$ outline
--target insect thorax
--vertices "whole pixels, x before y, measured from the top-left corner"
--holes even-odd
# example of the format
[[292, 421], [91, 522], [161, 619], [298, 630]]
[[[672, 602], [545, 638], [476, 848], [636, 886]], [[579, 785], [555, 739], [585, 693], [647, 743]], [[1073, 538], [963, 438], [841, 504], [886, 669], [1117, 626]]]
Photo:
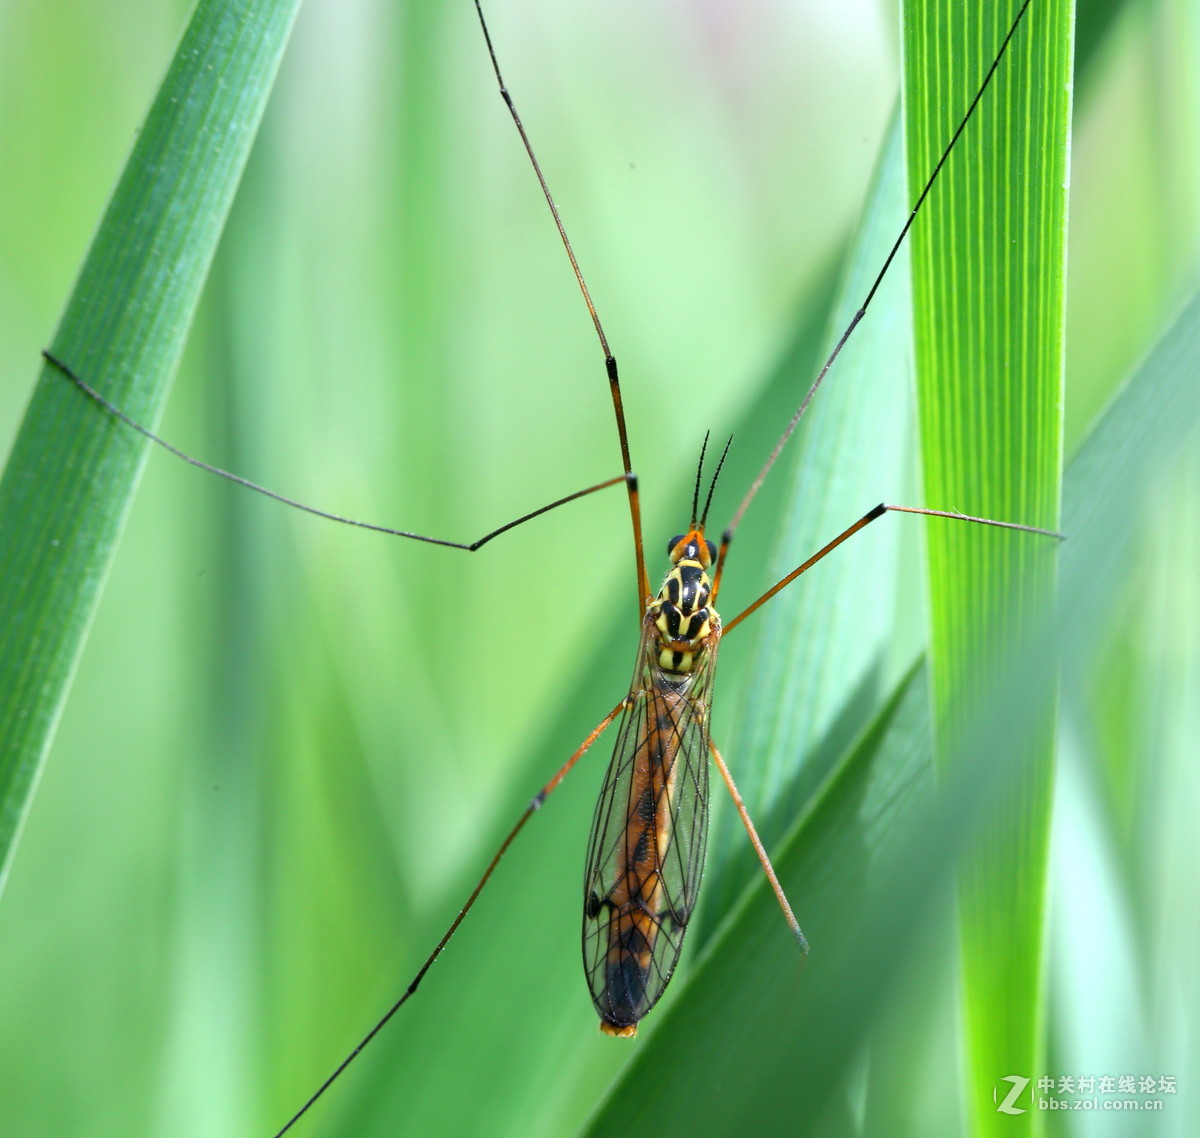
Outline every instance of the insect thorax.
[[700, 560], [685, 557], [676, 563], [666, 578], [658, 596], [648, 608], [646, 620], [654, 625], [655, 635], [648, 643], [649, 662], [666, 673], [677, 676], [688, 676], [703, 662], [709, 637], [720, 628], [720, 619], [715, 609], [709, 606], [712, 589], [706, 569]]

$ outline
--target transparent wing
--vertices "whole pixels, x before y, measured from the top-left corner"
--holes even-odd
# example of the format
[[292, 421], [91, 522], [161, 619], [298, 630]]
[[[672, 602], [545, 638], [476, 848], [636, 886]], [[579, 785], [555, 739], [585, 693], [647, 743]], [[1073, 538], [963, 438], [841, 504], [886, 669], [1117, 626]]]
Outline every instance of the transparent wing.
[[659, 999], [674, 970], [697, 895], [706, 846], [709, 801], [708, 752], [709, 701], [719, 635], [713, 635], [697, 669], [680, 683], [647, 662], [646, 645], [652, 629], [643, 631], [633, 685], [598, 802], [590, 838], [584, 884], [583, 959], [590, 990], [604, 1028], [632, 1029]]

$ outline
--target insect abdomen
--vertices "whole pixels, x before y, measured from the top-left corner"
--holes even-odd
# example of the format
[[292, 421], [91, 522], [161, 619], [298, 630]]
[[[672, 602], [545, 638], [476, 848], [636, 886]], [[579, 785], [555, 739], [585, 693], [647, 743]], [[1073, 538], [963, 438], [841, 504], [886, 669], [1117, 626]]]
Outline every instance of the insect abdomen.
[[648, 989], [657, 940], [665, 922], [683, 934], [682, 915], [673, 911], [664, 889], [662, 876], [673, 838], [671, 817], [678, 739], [674, 726], [678, 705], [688, 697], [670, 690], [660, 690], [647, 702], [639, 727], [639, 736], [628, 795], [626, 820], [617, 859], [618, 873], [606, 900], [609, 910], [605, 984], [596, 1001], [604, 1033], [615, 1035], [633, 1035], [638, 1021], [649, 1011]]

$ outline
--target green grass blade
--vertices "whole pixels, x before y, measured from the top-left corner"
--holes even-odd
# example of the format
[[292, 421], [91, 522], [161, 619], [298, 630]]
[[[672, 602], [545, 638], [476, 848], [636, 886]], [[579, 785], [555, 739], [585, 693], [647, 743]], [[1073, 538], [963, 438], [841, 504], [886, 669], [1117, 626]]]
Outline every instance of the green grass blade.
[[[1196, 823], [1200, 807], [1196, 754], [1200, 651], [1196, 564], [1200, 492], [1196, 458], [1200, 451], [1200, 298], [1194, 296], [1134, 378], [1116, 395], [1070, 465], [1064, 487], [1064, 524], [1072, 535], [1063, 552], [1063, 570], [1080, 583], [1077, 604], [1063, 655], [1063, 710], [1073, 747], [1064, 753], [1063, 777], [1083, 789], [1071, 811], [1070, 840], [1055, 845], [1063, 863], [1052, 889], [1065, 911], [1051, 942], [1055, 1044], [1062, 1070], [1158, 1069], [1192, 1083], [1199, 1059], [1193, 1027], [1200, 1010], [1196, 965], [1200, 957], [1195, 919]], [[1125, 1133], [1146, 1138], [1161, 1130], [1162, 1115], [1147, 1113], [1125, 1123]], [[1180, 1097], [1181, 1116], [1195, 1113]]]
[[[1067, 167], [1073, 11], [1070, 2], [1035, 0], [913, 231], [914, 320], [925, 500], [927, 506], [1050, 528], [1057, 524], [1061, 459]], [[1045, 718], [1025, 780], [995, 807], [960, 888], [966, 1033], [971, 1074], [970, 1111], [980, 1133], [1013, 1120], [995, 1112], [991, 1091], [1002, 1076], [1039, 1070], [1042, 1054], [1044, 901], [1053, 763], [1052, 689], [1039, 694]], [[958, 752], [981, 708], [993, 699], [997, 661], [1034, 631], [1054, 587], [1054, 547], [1049, 540], [959, 523], [928, 525], [932, 683], [940, 755]], [[961, 5], [921, 1], [905, 6], [906, 105], [911, 183], [921, 185], [1007, 33], [1019, 4]], [[987, 765], [1012, 741], [1002, 738], [967, 761]]]
[[[184, 342], [199, 294], [270, 89], [298, 0], [206, 0], [197, 8], [137, 141], [52, 343], [52, 350], [140, 422], [155, 424]], [[5, 581], [0, 618], [0, 865], [7, 867], [87, 629], [149, 443], [103, 415], [55, 369], [46, 366], [42, 373], [0, 485], [0, 577]]]
[[1068, 537], [1062, 554], [1065, 582], [1082, 591], [1076, 611], [1081, 625], [1068, 630], [1066, 662], [1079, 665], [1095, 642], [1083, 632], [1097, 623], [1088, 614], [1104, 611], [1105, 600], [1118, 590], [1120, 579], [1130, 572], [1131, 546], [1146, 507], [1200, 428], [1200, 386], [1194, 379], [1200, 372], [1200, 294], [1195, 294], [1186, 302], [1146, 359], [1106, 406], [1070, 463], [1064, 481], [1063, 525]]

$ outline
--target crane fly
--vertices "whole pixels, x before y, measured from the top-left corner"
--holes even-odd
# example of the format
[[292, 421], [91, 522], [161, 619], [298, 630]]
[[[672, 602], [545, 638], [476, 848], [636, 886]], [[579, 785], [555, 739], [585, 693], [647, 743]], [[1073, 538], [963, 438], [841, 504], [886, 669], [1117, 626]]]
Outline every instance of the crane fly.
[[[719, 581], [711, 581], [708, 570], [719, 563], [717, 547], [705, 537], [705, 524], [720, 467], [713, 474], [703, 512], [697, 513], [704, 452], [702, 447], [689, 531], [667, 542], [671, 568], [657, 596], [646, 608], [629, 697], [625, 700], [613, 754], [596, 807], [586, 861], [584, 892], [583, 952], [585, 972], [603, 1034], [629, 1038], [670, 981], [696, 901], [707, 841], [709, 800], [708, 767], [710, 707], [721, 626], [716, 604]], [[804, 951], [808, 946], [765, 854], [764, 861], [788, 920]], [[756, 848], [762, 846], [750, 825]]]
[[[464, 906], [400, 998], [278, 1134], [286, 1133], [406, 1002], [459, 927], [516, 835], [570, 770], [612, 724], [617, 723], [613, 753], [596, 808], [587, 852], [583, 898], [583, 953], [585, 974], [604, 1034], [631, 1037], [671, 980], [695, 906], [707, 841], [710, 754], [726, 784], [802, 953], [808, 949], [804, 936], [708, 728], [720, 638], [847, 539], [888, 512], [916, 513], [1053, 536], [1052, 531], [1024, 524], [920, 507], [886, 504], [873, 507], [723, 626], [716, 607], [728, 550], [744, 514], [843, 347], [863, 317], [922, 203], [996, 72], [1032, 0], [1024, 0], [978, 89], [862, 304], [813, 383], [716, 544], [706, 536], [709, 509], [725, 455], [718, 459], [701, 508], [705, 447], [700, 450], [688, 529], [668, 542], [669, 571], [657, 594], [650, 590], [642, 545], [639, 493], [631, 459], [616, 362], [567, 233], [504, 79], [479, 0], [474, 0], [495, 77], [552, 214], [604, 354], [624, 472], [562, 497], [466, 544], [373, 524], [365, 527], [419, 541], [473, 551], [531, 519], [599, 490], [625, 484], [633, 530], [642, 624], [629, 691], [535, 797], [497, 851]], [[180, 452], [125, 415], [56, 354], [47, 351], [47, 359], [113, 415], [187, 461], [304, 510], [353, 526], [366, 524], [302, 504]]]

